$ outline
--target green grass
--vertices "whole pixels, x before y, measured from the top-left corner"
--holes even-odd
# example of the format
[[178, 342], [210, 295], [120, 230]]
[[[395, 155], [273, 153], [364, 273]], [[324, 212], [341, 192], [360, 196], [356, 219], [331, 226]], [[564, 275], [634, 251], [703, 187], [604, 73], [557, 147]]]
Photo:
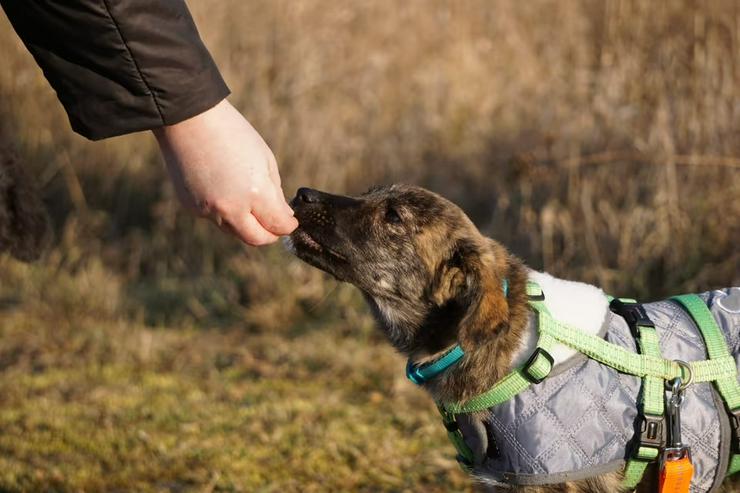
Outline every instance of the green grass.
[[[302, 185], [348, 194], [393, 181], [426, 185], [461, 205], [485, 234], [501, 241], [532, 266], [562, 277], [598, 284], [611, 293], [646, 300], [740, 283], [740, 138], [738, 70], [740, 11], [735, 0], [691, 1], [528, 2], [381, 0], [371, 2], [190, 0], [196, 24], [233, 92], [230, 98], [263, 135], [277, 156], [287, 196]], [[52, 219], [55, 238], [44, 259], [29, 267], [0, 256], [0, 491], [467, 491], [472, 487], [457, 465], [430, 399], [403, 378], [403, 362], [377, 334], [356, 290], [336, 283], [277, 248], [246, 249], [211, 226], [181, 213], [151, 136], [145, 133], [93, 143], [74, 135], [53, 91], [3, 15], [0, 19], [0, 157], [9, 151], [36, 182]]]
[[63, 292], [74, 299], [85, 279], [98, 286], [109, 276], [97, 266], [90, 274], [45, 276], [43, 266], [27, 267], [6, 259], [0, 265], [6, 279], [21, 275], [28, 281], [20, 288], [3, 283], [0, 298], [7, 300], [0, 313], [0, 491], [466, 491], [468, 482], [457, 466], [432, 402], [404, 378], [402, 359], [374, 335], [367, 323], [352, 334], [342, 334], [332, 325], [303, 330], [292, 336], [252, 333], [237, 328], [217, 330], [148, 326], [119, 320], [110, 310], [110, 298], [77, 299], [87, 310], [71, 309], [65, 318], [58, 315]]

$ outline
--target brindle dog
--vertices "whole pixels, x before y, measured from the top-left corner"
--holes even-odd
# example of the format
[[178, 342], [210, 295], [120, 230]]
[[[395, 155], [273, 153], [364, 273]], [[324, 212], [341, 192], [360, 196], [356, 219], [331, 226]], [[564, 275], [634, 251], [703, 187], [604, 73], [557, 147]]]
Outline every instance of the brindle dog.
[[[527, 270], [523, 263], [495, 241], [483, 236], [460, 208], [442, 197], [419, 187], [394, 185], [375, 189], [358, 197], [337, 196], [302, 187], [291, 202], [300, 226], [291, 236], [289, 245], [298, 257], [344, 281], [352, 283], [362, 291], [380, 326], [393, 346], [419, 364], [437, 357], [456, 343], [460, 344], [466, 355], [459, 363], [424, 386], [435, 399], [445, 401], [466, 400], [488, 389], [512, 369], [512, 359], [526, 328], [528, 314], [526, 290]], [[583, 480], [548, 486], [524, 486], [505, 490], [526, 493], [557, 492], [620, 492], [621, 473], [610, 473]], [[508, 300], [501, 289], [504, 278], [509, 282]]]

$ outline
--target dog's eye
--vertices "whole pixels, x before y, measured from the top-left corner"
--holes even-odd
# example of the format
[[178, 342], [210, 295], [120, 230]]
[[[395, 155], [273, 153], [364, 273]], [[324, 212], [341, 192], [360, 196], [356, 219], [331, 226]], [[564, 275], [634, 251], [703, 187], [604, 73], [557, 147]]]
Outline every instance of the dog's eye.
[[402, 220], [397, 210], [390, 206], [386, 209], [385, 218], [386, 222], [393, 224], [401, 224]]

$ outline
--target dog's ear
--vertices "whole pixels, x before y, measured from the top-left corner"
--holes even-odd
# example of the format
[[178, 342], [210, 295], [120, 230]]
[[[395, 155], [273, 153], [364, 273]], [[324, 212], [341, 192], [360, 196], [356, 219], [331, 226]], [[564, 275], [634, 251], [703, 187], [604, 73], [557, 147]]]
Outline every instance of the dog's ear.
[[460, 245], [456, 245], [451, 253], [438, 267], [435, 273], [432, 281], [431, 298], [436, 305], [440, 307], [452, 302], [456, 302], [465, 296], [468, 289], [468, 280], [463, 267], [463, 260], [464, 252]]
[[457, 243], [447, 275], [448, 282], [441, 285], [450, 287], [450, 298], [454, 298], [465, 311], [458, 328], [458, 342], [466, 352], [484, 343], [497, 333], [503, 325], [508, 323], [509, 309], [503, 286], [504, 273], [507, 265], [505, 250], [493, 241], [486, 239], [482, 241], [472, 241], [462, 240]]

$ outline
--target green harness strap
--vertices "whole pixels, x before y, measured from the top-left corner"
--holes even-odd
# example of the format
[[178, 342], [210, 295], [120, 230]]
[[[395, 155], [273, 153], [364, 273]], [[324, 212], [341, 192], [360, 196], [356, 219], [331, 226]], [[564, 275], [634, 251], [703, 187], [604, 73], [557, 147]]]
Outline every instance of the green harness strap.
[[[521, 367], [513, 371], [503, 378], [487, 391], [464, 402], [438, 404], [441, 409], [453, 415], [478, 412], [500, 404], [509, 400], [526, 389], [533, 383], [538, 383], [548, 376], [553, 366], [553, 360], [549, 355], [555, 344], [553, 337], [540, 330], [539, 339], [535, 350], [529, 360]], [[527, 282], [527, 293], [530, 298], [529, 304], [539, 314], [540, 328], [543, 320], [543, 313], [552, 321], [549, 311], [543, 302], [544, 296], [539, 286], [534, 283]]]
[[[642, 377], [652, 377], [664, 381], [682, 377], [685, 381], [688, 377], [678, 363], [652, 354], [636, 354], [594, 335], [575, 329], [563, 324], [552, 317], [543, 302], [544, 298], [540, 300], [530, 298], [529, 304], [538, 314], [538, 324], [539, 340], [533, 358], [524, 367], [514, 370], [487, 391], [464, 402], [443, 403], [443, 408], [452, 414], [471, 413], [478, 412], [507, 401], [526, 389], [532, 383], [537, 383], [547, 376], [552, 368], [552, 362], [547, 359], [548, 353], [557, 342], [577, 350], [591, 358], [624, 373]], [[689, 362], [694, 382], [714, 381], [719, 379], [736, 378], [736, 367], [734, 358], [728, 353], [724, 356], [709, 360]], [[536, 284], [529, 282], [526, 289], [530, 296], [542, 296], [542, 291]], [[532, 372], [545, 375], [535, 379], [529, 378]]]
[[[495, 406], [504, 402], [523, 391], [533, 383], [539, 383], [548, 376], [553, 366], [553, 360], [549, 353], [556, 342], [549, 336], [541, 334], [536, 349], [526, 363], [520, 368], [510, 373], [493, 386], [489, 391], [475, 397], [464, 403], [436, 403], [442, 418], [443, 423], [448, 432], [448, 436], [458, 453], [457, 460], [464, 469], [469, 471], [473, 464], [473, 453], [465, 442], [462, 434], [457, 425], [455, 415], [479, 411]], [[542, 302], [544, 296], [539, 286], [533, 283], [527, 283], [527, 293], [530, 297], [530, 303], [537, 311], [550, 313]]]
[[[641, 481], [648, 466], [658, 458], [662, 437], [662, 428], [664, 420], [664, 380], [654, 376], [643, 377], [641, 405], [642, 409], [642, 422], [640, 423], [641, 439], [631, 459], [627, 461], [624, 471], [622, 486], [633, 491]], [[638, 340], [640, 352], [646, 355], [661, 357], [657, 331], [640, 305], [644, 318], [635, 322], [635, 331]], [[636, 304], [636, 300], [619, 300], [623, 303], [632, 303]], [[653, 439], [646, 443], [642, 438], [647, 436]]]
[[[703, 335], [708, 350], [709, 360], [688, 362], [692, 375], [686, 375], [678, 363], [661, 357], [657, 333], [654, 327], [638, 325], [640, 354], [632, 353], [601, 338], [570, 327], [554, 319], [545, 305], [543, 292], [536, 283], [527, 282], [530, 307], [537, 313], [539, 338], [536, 349], [526, 364], [507, 375], [487, 391], [464, 402], [437, 403], [453, 443], [458, 450], [461, 463], [470, 467], [473, 455], [456, 426], [455, 415], [480, 412], [509, 400], [529, 387], [544, 380], [552, 370], [553, 362], [550, 352], [557, 343], [568, 346], [620, 372], [641, 377], [643, 381], [642, 406], [646, 425], [653, 419], [662, 419], [664, 408], [664, 382], [680, 377], [686, 380], [691, 377], [693, 382], [714, 382], [735, 420], [733, 424], [738, 441], [737, 419], [740, 415], [740, 386], [737, 381], [737, 370], [734, 357], [730, 354], [720, 330], [705, 303], [697, 295], [685, 295], [672, 298], [680, 303], [693, 318]], [[634, 488], [640, 481], [648, 464], [658, 458], [659, 448], [640, 446], [625, 468], [624, 487]], [[728, 468], [728, 476], [740, 470], [740, 453], [735, 453]]]
[[438, 404], [438, 409], [441, 415], [443, 423], [447, 431], [448, 437], [458, 453], [456, 459], [463, 469], [470, 472], [474, 463], [474, 455], [472, 451], [465, 441], [462, 432], [459, 428], [456, 420], [455, 415], [445, 410], [444, 407]]
[[[725, 339], [712, 314], [703, 300], [698, 295], [688, 294], [670, 298], [679, 303], [691, 317], [701, 332], [707, 349], [708, 357], [712, 360], [727, 358], [733, 358], [729, 351]], [[727, 472], [728, 476], [740, 471], [740, 450], [738, 450], [738, 416], [740, 416], [740, 386], [737, 380], [737, 373], [720, 377], [714, 380], [714, 384], [724, 401], [731, 419], [731, 423], [733, 430], [733, 454]]]
[[[612, 344], [597, 336], [574, 329], [555, 320], [545, 314], [540, 313], [540, 329], [544, 334], [548, 334], [558, 342], [575, 349], [589, 357], [621, 372], [641, 377], [651, 376], [670, 381], [677, 377], [687, 379], [688, 375], [684, 375], [681, 366], [674, 361], [651, 355], [633, 353], [619, 346]], [[730, 354], [716, 359], [700, 361], [693, 361], [689, 363], [694, 382], [705, 382], [734, 376], [736, 372], [735, 360]]]
[[728, 470], [726, 476], [730, 476], [740, 471], [740, 453], [736, 453], [732, 455], [729, 465], [728, 463]]

